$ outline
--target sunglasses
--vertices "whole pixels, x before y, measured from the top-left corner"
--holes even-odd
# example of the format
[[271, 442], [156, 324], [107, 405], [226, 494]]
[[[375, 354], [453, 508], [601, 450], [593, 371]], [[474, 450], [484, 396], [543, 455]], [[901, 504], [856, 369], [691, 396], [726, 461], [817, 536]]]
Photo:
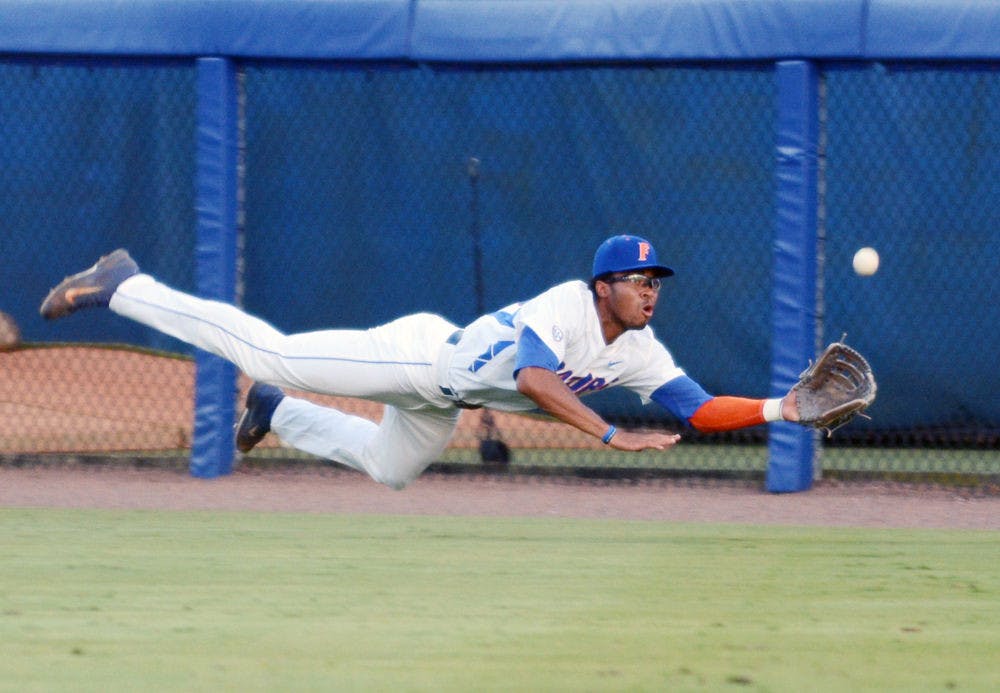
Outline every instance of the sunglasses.
[[608, 283], [622, 282], [626, 282], [638, 287], [648, 288], [654, 291], [659, 291], [662, 284], [661, 278], [657, 277], [649, 277], [643, 274], [636, 273], [620, 276], [615, 276], [602, 280]]

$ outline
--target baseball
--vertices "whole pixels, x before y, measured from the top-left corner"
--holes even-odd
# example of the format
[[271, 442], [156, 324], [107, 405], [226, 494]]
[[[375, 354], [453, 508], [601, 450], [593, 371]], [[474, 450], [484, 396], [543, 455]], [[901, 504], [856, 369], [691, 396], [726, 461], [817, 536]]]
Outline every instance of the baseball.
[[854, 254], [853, 261], [853, 268], [856, 274], [863, 276], [870, 276], [876, 273], [879, 266], [879, 256], [876, 250], [870, 247], [862, 247]]

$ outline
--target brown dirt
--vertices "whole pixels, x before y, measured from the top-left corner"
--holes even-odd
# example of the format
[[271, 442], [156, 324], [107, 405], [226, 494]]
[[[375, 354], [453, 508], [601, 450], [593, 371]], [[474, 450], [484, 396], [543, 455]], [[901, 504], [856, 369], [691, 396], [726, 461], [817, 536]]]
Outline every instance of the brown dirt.
[[633, 482], [531, 477], [512, 475], [427, 473], [402, 492], [390, 490], [353, 471], [313, 465], [267, 469], [242, 469], [214, 480], [195, 479], [182, 470], [111, 465], [74, 465], [0, 467], [0, 507], [41, 507], [288, 512], [358, 514], [602, 518], [677, 522], [874, 527], [895, 527], [1000, 530], [1000, 495], [971, 495], [956, 489], [898, 484], [821, 482], [805, 493], [776, 495], [764, 492], [757, 484], [731, 481], [706, 482], [665, 480]]

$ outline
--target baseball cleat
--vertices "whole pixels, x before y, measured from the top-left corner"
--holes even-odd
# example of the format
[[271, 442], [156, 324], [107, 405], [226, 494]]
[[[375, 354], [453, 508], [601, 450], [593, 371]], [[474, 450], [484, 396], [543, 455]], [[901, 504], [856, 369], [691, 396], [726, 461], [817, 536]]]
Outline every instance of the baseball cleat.
[[245, 408], [236, 426], [236, 447], [242, 453], [246, 453], [253, 449], [266, 435], [270, 431], [271, 421], [274, 411], [285, 395], [278, 387], [260, 383], [254, 383], [248, 392], [245, 404]]
[[125, 249], [118, 249], [108, 255], [101, 257], [95, 265], [86, 270], [66, 278], [50, 292], [41, 305], [40, 313], [44, 319], [52, 320], [66, 316], [82, 308], [95, 307], [107, 307], [114, 292], [123, 281], [139, 272], [138, 266]]

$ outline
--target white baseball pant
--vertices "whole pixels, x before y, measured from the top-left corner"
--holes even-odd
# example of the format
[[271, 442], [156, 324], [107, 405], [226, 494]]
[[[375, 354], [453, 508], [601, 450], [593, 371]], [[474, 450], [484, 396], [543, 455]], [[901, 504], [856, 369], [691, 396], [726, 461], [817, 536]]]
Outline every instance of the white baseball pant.
[[144, 274], [137, 274], [122, 283], [111, 299], [111, 310], [228, 360], [255, 381], [327, 395], [350, 396], [386, 403], [381, 424], [287, 395], [276, 409], [271, 424], [272, 431], [287, 444], [306, 452], [343, 463], [399, 490], [420, 475], [447, 447], [461, 412], [443, 395], [439, 386], [451, 349], [444, 344], [457, 327], [440, 316], [426, 313], [407, 316], [369, 330], [327, 330], [285, 335], [269, 324], [229, 304], [198, 298], [171, 288]]

